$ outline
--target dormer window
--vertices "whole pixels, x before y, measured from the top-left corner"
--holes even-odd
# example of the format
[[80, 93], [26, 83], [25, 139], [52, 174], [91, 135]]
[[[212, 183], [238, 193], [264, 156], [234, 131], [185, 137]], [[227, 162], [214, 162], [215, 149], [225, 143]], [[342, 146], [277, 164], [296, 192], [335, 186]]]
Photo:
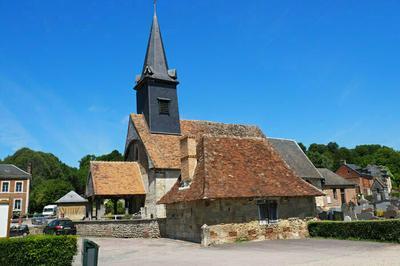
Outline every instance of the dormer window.
[[159, 114], [168, 115], [170, 114], [170, 99], [162, 98], [158, 98], [159, 112]]

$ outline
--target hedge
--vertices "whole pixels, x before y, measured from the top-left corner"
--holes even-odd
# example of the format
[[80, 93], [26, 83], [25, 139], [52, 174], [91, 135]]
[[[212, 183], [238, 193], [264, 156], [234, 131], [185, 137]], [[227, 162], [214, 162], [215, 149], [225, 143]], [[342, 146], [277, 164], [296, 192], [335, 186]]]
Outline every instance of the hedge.
[[330, 221], [310, 222], [308, 225], [308, 229], [311, 237], [320, 237], [344, 239], [348, 239], [371, 240], [400, 243], [400, 220], [373, 220], [369, 221], [354, 221], [350, 222]]
[[0, 239], [0, 265], [16, 266], [23, 265], [41, 265], [68, 266], [72, 264], [74, 255], [77, 253], [77, 238], [74, 236], [51, 236], [40, 235], [36, 236], [31, 236], [23, 238], [18, 238]]

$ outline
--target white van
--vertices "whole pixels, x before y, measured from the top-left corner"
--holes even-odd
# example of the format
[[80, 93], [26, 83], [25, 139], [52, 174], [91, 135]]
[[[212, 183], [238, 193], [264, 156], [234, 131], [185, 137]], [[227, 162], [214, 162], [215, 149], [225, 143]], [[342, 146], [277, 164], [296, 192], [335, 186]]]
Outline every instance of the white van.
[[42, 215], [47, 217], [51, 216], [55, 216], [57, 212], [57, 205], [48, 205], [46, 206], [45, 206], [43, 210]]

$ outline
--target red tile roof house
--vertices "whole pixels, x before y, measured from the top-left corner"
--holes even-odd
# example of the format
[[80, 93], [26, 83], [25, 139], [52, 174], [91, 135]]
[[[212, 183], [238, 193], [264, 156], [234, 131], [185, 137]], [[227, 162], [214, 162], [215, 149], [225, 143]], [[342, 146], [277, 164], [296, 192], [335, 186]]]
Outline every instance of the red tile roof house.
[[335, 173], [343, 177], [348, 180], [357, 185], [356, 190], [357, 193], [366, 196], [372, 195], [372, 191], [371, 190], [374, 179], [373, 177], [368, 170], [364, 169], [357, 165], [353, 164], [347, 164], [345, 161], [338, 169]]
[[295, 217], [305, 218], [315, 216], [315, 196], [322, 196], [322, 192], [296, 175], [287, 165], [273, 148], [266, 138], [260, 137], [247, 137], [202, 135], [197, 137], [191, 136], [185, 136], [181, 138], [181, 176], [170, 191], [158, 203], [166, 204], [167, 224], [167, 236], [196, 242], [205, 241], [201, 227], [206, 224], [209, 233], [208, 242], [216, 244], [227, 242], [233, 242], [239, 239], [258, 240], [281, 238], [298, 238], [306, 236], [305, 224], [299, 224], [298, 220], [293, 220], [296, 225], [290, 223], [287, 219]]

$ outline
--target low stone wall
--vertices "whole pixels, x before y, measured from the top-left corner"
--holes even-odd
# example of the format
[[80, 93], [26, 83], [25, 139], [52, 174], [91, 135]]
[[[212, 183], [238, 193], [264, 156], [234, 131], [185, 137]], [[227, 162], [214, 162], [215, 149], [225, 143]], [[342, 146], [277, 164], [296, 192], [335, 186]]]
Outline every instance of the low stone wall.
[[81, 236], [104, 237], [127, 238], [160, 238], [160, 228], [157, 220], [153, 219], [147, 219], [145, 220], [133, 220], [111, 221], [86, 221], [74, 222], [77, 229], [77, 234]]
[[244, 241], [257, 241], [266, 240], [289, 239], [302, 239], [309, 236], [307, 225], [308, 220], [304, 219], [290, 218], [286, 220], [281, 220], [275, 224], [267, 224], [263, 225], [258, 221], [254, 221], [246, 223], [223, 224], [208, 226], [204, 225], [202, 228], [202, 245], [205, 246]]

